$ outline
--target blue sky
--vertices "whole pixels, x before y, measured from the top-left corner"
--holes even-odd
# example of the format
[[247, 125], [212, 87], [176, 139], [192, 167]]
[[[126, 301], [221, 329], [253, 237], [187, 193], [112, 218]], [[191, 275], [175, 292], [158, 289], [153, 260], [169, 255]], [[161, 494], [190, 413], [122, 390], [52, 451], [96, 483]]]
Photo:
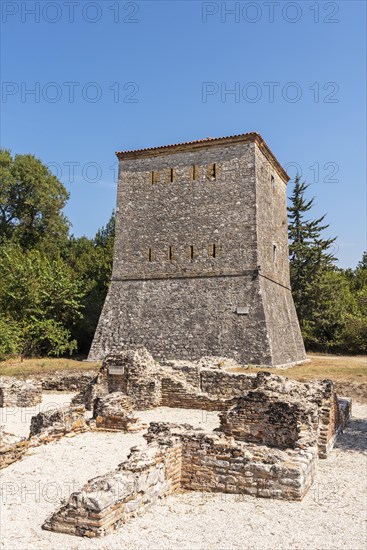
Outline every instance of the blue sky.
[[268, 1], [247, 2], [155, 1], [132, 2], [116, 1], [2, 1], [2, 51], [1, 144], [15, 153], [32, 153], [48, 164], [71, 192], [66, 212], [75, 235], [92, 235], [108, 220], [116, 199], [116, 151], [254, 131], [260, 133], [291, 176], [301, 169], [303, 179], [311, 183], [310, 194], [316, 196], [313, 217], [326, 213], [331, 235], [338, 235], [336, 254], [341, 267], [355, 267], [366, 247], [365, 210], [366, 206], [365, 57], [366, 2], [362, 1], [332, 2], [300, 1], [296, 2]]

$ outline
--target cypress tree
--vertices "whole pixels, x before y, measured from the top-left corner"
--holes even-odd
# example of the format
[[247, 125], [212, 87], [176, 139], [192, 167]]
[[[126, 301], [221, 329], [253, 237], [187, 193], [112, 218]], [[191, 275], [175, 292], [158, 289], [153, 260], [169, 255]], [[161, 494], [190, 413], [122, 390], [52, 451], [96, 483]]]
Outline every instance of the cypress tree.
[[296, 176], [295, 182], [288, 209], [289, 224], [288, 229], [290, 262], [291, 282], [293, 296], [299, 319], [301, 325], [301, 329], [305, 330], [307, 326], [307, 320], [311, 318], [314, 307], [314, 300], [317, 294], [313, 292], [314, 287], [320, 280], [320, 276], [328, 269], [332, 268], [336, 259], [331, 248], [337, 237], [323, 238], [322, 233], [330, 226], [324, 223], [325, 215], [313, 220], [306, 217], [307, 213], [312, 209], [314, 202], [314, 197], [308, 200], [304, 197], [309, 185], [300, 181], [300, 177]]

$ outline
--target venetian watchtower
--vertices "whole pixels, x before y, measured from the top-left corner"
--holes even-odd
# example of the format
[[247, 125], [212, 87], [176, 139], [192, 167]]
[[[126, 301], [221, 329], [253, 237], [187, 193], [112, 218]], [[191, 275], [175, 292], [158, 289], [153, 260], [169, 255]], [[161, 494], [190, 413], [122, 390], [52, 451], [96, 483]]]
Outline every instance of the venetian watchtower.
[[195, 359], [207, 354], [232, 357], [242, 363], [271, 366], [280, 366], [304, 361], [306, 356], [290, 288], [287, 229], [286, 185], [289, 178], [261, 136], [255, 132], [230, 137], [212, 138], [180, 144], [117, 153], [119, 161], [116, 232], [112, 280], [89, 355], [90, 360], [102, 359], [106, 354], [127, 347], [144, 345], [156, 358]]

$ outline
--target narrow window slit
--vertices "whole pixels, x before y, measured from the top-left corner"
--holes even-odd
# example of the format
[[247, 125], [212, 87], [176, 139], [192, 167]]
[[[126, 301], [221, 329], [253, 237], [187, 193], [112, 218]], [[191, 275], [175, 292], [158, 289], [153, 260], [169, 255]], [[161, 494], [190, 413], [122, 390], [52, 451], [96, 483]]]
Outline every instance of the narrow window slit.
[[155, 170], [151, 172], [151, 182], [152, 184], [156, 184], [159, 183], [160, 179], [160, 171], [156, 170]]
[[174, 170], [172, 167], [170, 170], [170, 182], [173, 183], [174, 179]]
[[192, 244], [190, 247], [190, 259], [193, 260], [194, 258], [194, 247]]
[[215, 162], [214, 164], [210, 164], [207, 168], [207, 177], [210, 179], [215, 179], [217, 174], [217, 170]]
[[209, 256], [213, 258], [215, 258], [219, 257], [219, 246], [216, 244], [211, 244], [209, 248]]

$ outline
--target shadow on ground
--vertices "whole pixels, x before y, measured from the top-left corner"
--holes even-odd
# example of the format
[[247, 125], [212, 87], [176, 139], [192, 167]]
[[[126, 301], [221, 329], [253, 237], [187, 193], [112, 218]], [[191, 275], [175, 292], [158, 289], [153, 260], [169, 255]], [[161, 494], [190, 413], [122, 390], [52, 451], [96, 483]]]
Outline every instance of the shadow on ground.
[[335, 447], [344, 451], [352, 452], [354, 451], [367, 453], [367, 419], [352, 419], [349, 424], [347, 428], [342, 435], [337, 441]]

